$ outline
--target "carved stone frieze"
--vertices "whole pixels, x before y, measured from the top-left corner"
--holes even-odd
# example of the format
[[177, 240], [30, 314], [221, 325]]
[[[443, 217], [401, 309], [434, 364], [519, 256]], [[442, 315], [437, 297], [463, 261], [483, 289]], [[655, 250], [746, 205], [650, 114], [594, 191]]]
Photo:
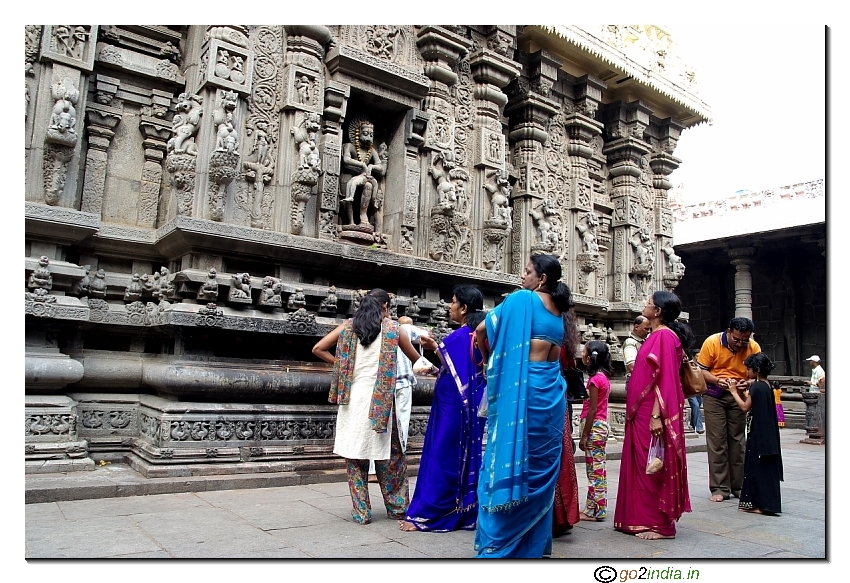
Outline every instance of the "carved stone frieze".
[[41, 58], [71, 66], [88, 72], [92, 70], [94, 61], [94, 48], [98, 30], [98, 26], [84, 25], [45, 25], [42, 37]]
[[316, 321], [315, 315], [307, 312], [302, 306], [296, 312], [289, 314], [287, 320], [285, 321], [283, 330], [285, 334], [315, 336], [319, 334], [319, 327]]
[[247, 37], [242, 46], [211, 36], [203, 54], [201, 58], [205, 66], [199, 70], [196, 92], [206, 87], [210, 87], [233, 91], [242, 95], [251, 94], [253, 76], [254, 58], [254, 52], [247, 49]]

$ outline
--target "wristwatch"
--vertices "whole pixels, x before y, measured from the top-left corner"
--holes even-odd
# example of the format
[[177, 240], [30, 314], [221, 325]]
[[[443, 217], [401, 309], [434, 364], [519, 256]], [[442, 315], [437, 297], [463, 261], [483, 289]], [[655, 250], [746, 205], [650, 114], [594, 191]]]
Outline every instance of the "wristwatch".
[[659, 415], [651, 415], [651, 418], [654, 419], [661, 419], [661, 416]]

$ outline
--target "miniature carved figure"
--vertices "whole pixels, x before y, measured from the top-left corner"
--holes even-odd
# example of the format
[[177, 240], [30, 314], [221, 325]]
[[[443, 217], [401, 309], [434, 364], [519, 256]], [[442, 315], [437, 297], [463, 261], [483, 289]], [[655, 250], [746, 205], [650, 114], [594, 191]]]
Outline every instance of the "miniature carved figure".
[[50, 290], [52, 287], [52, 276], [48, 268], [49, 260], [47, 256], [41, 256], [39, 260], [39, 265], [29, 277], [28, 286], [29, 289], [41, 289]]
[[181, 92], [176, 105], [176, 112], [172, 121], [172, 130], [173, 136], [167, 143], [168, 153], [196, 155], [197, 151], [194, 138], [198, 131], [201, 117], [203, 113], [203, 97]]
[[669, 238], [661, 249], [667, 257], [667, 266], [670, 272], [675, 276], [684, 275], [685, 267], [680, 256], [675, 253], [673, 246]]
[[54, 29], [53, 34], [55, 41], [56, 51], [63, 55], [70, 55], [74, 41], [69, 25], [57, 25]]
[[174, 282], [169, 279], [170, 273], [166, 267], [161, 267], [159, 273], [159, 296], [161, 299], [172, 298], [175, 292]]
[[497, 161], [501, 159], [501, 141], [498, 135], [494, 133], [490, 133], [488, 140], [488, 159]]
[[264, 121], [257, 121], [256, 123], [254, 143], [252, 153], [256, 155], [256, 163], [265, 167], [270, 164], [269, 156], [271, 145], [268, 133], [268, 123]]
[[393, 58], [395, 49], [395, 40], [400, 31], [396, 28], [384, 25], [374, 25], [366, 28], [366, 37], [367, 41], [365, 47], [368, 52], [381, 58], [390, 60]]
[[153, 278], [147, 274], [143, 274], [140, 280], [143, 298], [148, 298], [157, 299], [159, 294], [158, 277], [157, 273]]
[[[365, 118], [357, 118], [351, 122], [349, 129], [349, 136], [350, 142], [343, 147], [343, 164], [346, 170], [352, 174], [345, 187], [345, 196], [341, 202], [341, 213], [345, 213], [343, 220], [350, 224], [368, 225], [368, 211], [373, 195], [378, 188], [378, 183], [376, 177], [383, 177], [386, 172], [386, 159], [382, 159], [373, 146], [374, 134], [374, 125]], [[354, 208], [355, 196], [360, 192], [359, 212], [355, 213]]]
[[72, 43], [67, 53], [69, 57], [76, 59], [82, 59], [88, 36], [88, 31], [82, 26], [76, 26], [73, 31]]
[[413, 296], [409, 301], [409, 303], [405, 310], [405, 315], [410, 317], [416, 320], [419, 314], [420, 310], [418, 303], [419, 299], [418, 296]]
[[599, 249], [597, 242], [597, 236], [596, 232], [599, 225], [599, 220], [595, 213], [589, 212], [576, 224], [576, 228], [579, 232], [582, 239], [583, 249], [584, 253], [598, 253]]
[[651, 240], [652, 238], [648, 230], [645, 227], [638, 230], [630, 239], [630, 243], [634, 249], [635, 255], [635, 262], [636, 266], [647, 269], [651, 269], [654, 262], [654, 247]]
[[312, 99], [312, 85], [310, 79], [305, 75], [299, 75], [295, 84], [297, 99], [300, 104], [311, 105]]
[[217, 273], [215, 269], [211, 268], [208, 273], [207, 280], [203, 283], [198, 292], [197, 299], [200, 301], [214, 302], [218, 296], [218, 292]]
[[437, 306], [434, 310], [431, 315], [432, 323], [433, 323], [440, 327], [446, 326], [448, 321], [448, 306], [445, 301], [441, 298], [439, 301]]
[[244, 58], [240, 55], [234, 55], [232, 58], [231, 70], [229, 76], [230, 80], [236, 83], [241, 83], [245, 80], [244, 69]]
[[125, 289], [124, 300], [131, 302], [140, 300], [142, 296], [142, 287], [139, 273], [133, 273], [131, 282]]
[[316, 178], [321, 173], [319, 153], [316, 143], [317, 134], [321, 127], [321, 119], [318, 113], [308, 113], [300, 126], [296, 129], [291, 130], [299, 150], [299, 169], [306, 170], [316, 174]]
[[295, 292], [289, 298], [287, 302], [287, 309], [292, 310], [297, 310], [306, 307], [306, 300], [305, 296], [303, 292], [303, 288], [296, 288]]
[[216, 76], [227, 79], [230, 74], [230, 61], [229, 52], [224, 49], [219, 49], [217, 56], [217, 61], [214, 70]]
[[92, 298], [102, 299], [106, 296], [107, 286], [105, 279], [105, 271], [102, 269], [98, 269], [89, 287], [89, 296]]
[[322, 301], [319, 308], [320, 311], [329, 312], [336, 312], [337, 308], [338, 299], [336, 293], [336, 286], [331, 286], [328, 290], [327, 295]]
[[82, 279], [77, 282], [72, 289], [72, 295], [79, 297], [87, 296], [89, 292], [89, 288], [91, 283], [90, 272], [90, 265], [83, 266], [85, 273]]
[[538, 207], [530, 209], [529, 213], [533, 218], [538, 229], [539, 241], [540, 246], [552, 249], [557, 245], [559, 237], [557, 232], [553, 229], [553, 225], [550, 219], [555, 215], [555, 213], [548, 201], [543, 201]]
[[267, 276], [263, 278], [259, 304], [273, 306], [282, 306], [282, 300], [281, 296], [282, 286], [281, 282], [277, 279], [271, 276]]
[[454, 209], [457, 200], [455, 184], [450, 179], [449, 173], [455, 166], [453, 153], [449, 151], [445, 153], [436, 151], [432, 153], [432, 160], [429, 172], [438, 185], [436, 187], [439, 198], [439, 206], [445, 210]]
[[507, 171], [503, 170], [490, 170], [485, 173], [486, 180], [484, 187], [490, 195], [492, 207], [492, 215], [490, 220], [510, 225], [511, 221], [510, 197], [512, 189], [509, 179]]
[[47, 133], [48, 140], [66, 145], [74, 145], [77, 139], [76, 126], [77, 120], [75, 106], [79, 99], [79, 91], [69, 78], [65, 78], [62, 83], [56, 83], [51, 86], [51, 95], [55, 102], [52, 109], [51, 120]]
[[237, 273], [231, 277], [231, 283], [230, 300], [237, 299], [250, 299], [251, 295], [250, 275], [247, 273]]
[[231, 153], [237, 153], [238, 143], [238, 136], [234, 124], [234, 120], [233, 113], [236, 107], [238, 98], [233, 91], [224, 92], [221, 106], [214, 111], [214, 121], [217, 127], [216, 150]]

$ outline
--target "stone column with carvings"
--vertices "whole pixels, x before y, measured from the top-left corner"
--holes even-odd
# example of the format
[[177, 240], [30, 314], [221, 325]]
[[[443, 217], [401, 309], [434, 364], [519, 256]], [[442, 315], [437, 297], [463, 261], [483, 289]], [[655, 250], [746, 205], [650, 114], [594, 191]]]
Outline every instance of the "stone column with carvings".
[[342, 125], [346, 114], [348, 99], [350, 95], [350, 86], [331, 80], [325, 86], [321, 147], [323, 171], [319, 179], [319, 205], [317, 230], [320, 239], [334, 240], [338, 239], [337, 220], [339, 204], [342, 138]]
[[[425, 62], [423, 70], [431, 82], [424, 103], [424, 113], [411, 119], [411, 132], [416, 118], [425, 121], [422, 150], [426, 155], [420, 158], [416, 150], [405, 147], [410, 162], [405, 165], [412, 180], [414, 171], [420, 178], [424, 173], [431, 176], [420, 204], [412, 198], [414, 186], [410, 185], [410, 205], [416, 204], [417, 212], [430, 215], [430, 232], [427, 237], [420, 237], [428, 242], [427, 252], [432, 259], [468, 263], [472, 257], [468, 254], [469, 224], [471, 209], [467, 171], [463, 170], [468, 134], [466, 124], [457, 120], [457, 108], [463, 105], [451, 103], [450, 93], [460, 78], [454, 69], [473, 46], [470, 40], [439, 26], [425, 26], [418, 31], [417, 46]], [[401, 234], [401, 248], [409, 253], [415, 252], [413, 242], [416, 238], [414, 217], [406, 199]]]
[[752, 320], [752, 275], [750, 269], [754, 262], [753, 258], [754, 252], [754, 248], [749, 247], [745, 248], [731, 249], [729, 253], [732, 265], [736, 268], [734, 280], [735, 294], [735, 317], [745, 317]]
[[[88, 76], [93, 69], [95, 40], [98, 26], [47, 25], [42, 28], [40, 58], [44, 64], [37, 68], [37, 84], [50, 90], [35, 92], [36, 103], [29, 107], [31, 133], [28, 133], [27, 200], [51, 205], [78, 208], [79, 201], [76, 197], [79, 175], [72, 170], [80, 166], [72, 161], [79, 156], [81, 145], [82, 115], [85, 110]], [[34, 30], [28, 32], [28, 41], [34, 43], [37, 38]]]
[[114, 130], [122, 119], [123, 107], [119, 101], [113, 99], [119, 83], [117, 79], [105, 78], [101, 75], [97, 75], [97, 84], [99, 88], [103, 85], [107, 85], [113, 92], [98, 91], [98, 103], [89, 103], [86, 113], [88, 140], [88, 149], [86, 157], [86, 166], [81, 205], [81, 210], [101, 217], [107, 166], [107, 151], [115, 134]]
[[[608, 248], [600, 240], [601, 219], [594, 211], [593, 183], [589, 170], [589, 160], [593, 157], [595, 139], [602, 134], [603, 124], [595, 120], [605, 86], [602, 81], [590, 75], [586, 75], [577, 80], [575, 87], [575, 110], [565, 115], [563, 120], [567, 136], [567, 150], [570, 167], [567, 198], [570, 209], [570, 223], [574, 226], [567, 231], [574, 242], [570, 247], [575, 249], [575, 267], [572, 271], [577, 277], [573, 291], [588, 298], [578, 298], [579, 301], [593, 302], [592, 298], [607, 299], [605, 292], [606, 255]], [[588, 220], [595, 221], [593, 249], [588, 249], [585, 243], [579, 236], [582, 229], [586, 229]]]
[[[508, 102], [508, 96], [501, 90], [521, 73], [520, 65], [500, 52], [486, 48], [479, 48], [468, 58], [474, 85], [475, 112], [473, 128], [473, 164], [475, 171], [471, 181], [471, 198], [474, 202], [471, 219], [474, 226], [473, 233], [481, 232], [482, 248], [476, 248], [472, 263], [496, 271], [507, 270], [502, 261], [507, 253], [505, 248], [510, 232], [522, 224], [523, 219], [517, 216], [518, 210], [505, 205], [506, 213], [501, 220], [492, 216], [493, 205], [486, 185], [492, 172], [504, 172], [506, 168], [506, 145], [502, 127], [502, 110]], [[509, 38], [512, 45], [514, 31], [493, 27], [489, 39]], [[512, 139], [526, 139], [524, 134]]]
[[284, 115], [281, 120], [281, 132], [287, 143], [282, 145], [280, 176], [283, 183], [283, 192], [289, 191], [290, 196], [284, 196], [277, 203], [277, 208], [282, 221], [280, 230], [297, 234], [315, 234], [304, 232], [306, 212], [316, 190], [321, 171], [320, 132], [322, 127], [321, 118], [324, 110], [325, 82], [322, 65], [325, 55], [325, 46], [331, 41], [331, 33], [327, 27], [319, 25], [286, 25], [284, 29], [287, 35], [282, 85], [283, 89], [282, 99]]
[[254, 51], [249, 48], [248, 27], [237, 25], [207, 27], [206, 36], [202, 45], [196, 94], [203, 99], [204, 111], [198, 132], [198, 172], [197, 197], [203, 203], [194, 207], [192, 215], [216, 221], [232, 221], [235, 216], [235, 187], [231, 186], [242, 170], [240, 162], [244, 138], [243, 122], [246, 115], [247, 105], [246, 97], [251, 94], [254, 65]]
[[644, 139], [644, 134], [649, 124], [650, 109], [639, 101], [626, 104], [618, 101], [606, 106], [603, 116], [607, 141], [602, 150], [608, 161], [609, 177], [612, 187], [611, 197], [614, 208], [612, 223], [614, 252], [613, 279], [613, 302], [620, 309], [639, 313], [643, 308], [643, 303], [651, 292], [653, 271], [645, 259], [641, 265], [638, 257], [647, 258], [646, 237], [651, 241], [654, 230], [652, 215], [654, 200], [650, 185], [645, 184], [644, 158], [650, 153], [650, 146]]
[[[137, 220], [137, 225], [149, 228], [155, 227], [160, 213], [160, 200], [163, 174], [163, 164], [167, 150], [167, 142], [171, 134], [170, 125], [165, 119], [165, 111], [173, 98], [173, 94], [152, 88], [151, 93], [151, 106], [142, 110], [139, 128], [143, 138], [143, 142], [145, 162], [142, 170], [141, 187]], [[164, 213], [169, 209], [163, 209]]]
[[531, 212], [547, 197], [546, 168], [543, 156], [543, 146], [548, 140], [547, 129], [549, 118], [559, 111], [558, 103], [549, 96], [562, 62], [546, 51], [540, 50], [529, 56], [529, 78], [517, 78], [508, 89], [510, 97], [504, 111], [509, 118], [509, 137], [513, 145], [513, 164], [519, 177], [512, 193], [513, 219], [511, 238], [511, 271], [520, 274], [532, 251], [536, 238]]
[[656, 264], [656, 279], [663, 282], [665, 289], [673, 291], [683, 276], [685, 267], [681, 260], [671, 252], [673, 236], [673, 224], [672, 211], [669, 207], [669, 199], [668, 192], [673, 186], [668, 177], [681, 164], [681, 160], [672, 155], [684, 127], [671, 119], [667, 118], [650, 128], [653, 134], [651, 141], [654, 150], [649, 159], [649, 164], [652, 171], [652, 180], [655, 191], [654, 216], [656, 239], [656, 248], [662, 251]]

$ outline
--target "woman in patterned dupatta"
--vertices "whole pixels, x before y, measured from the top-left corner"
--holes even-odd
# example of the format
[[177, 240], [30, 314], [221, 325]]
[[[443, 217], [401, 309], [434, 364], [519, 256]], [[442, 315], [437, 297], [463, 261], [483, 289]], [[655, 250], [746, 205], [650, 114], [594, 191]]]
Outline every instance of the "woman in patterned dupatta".
[[[643, 313], [650, 321], [652, 332], [639, 350], [627, 391], [627, 410], [614, 525], [616, 530], [647, 540], [674, 538], [676, 531], [675, 523], [683, 513], [691, 511], [689, 496], [684, 431], [684, 399], [679, 372], [685, 351], [693, 344], [694, 338], [688, 325], [675, 321], [682, 309], [677, 295], [667, 291], [656, 291], [648, 301]], [[662, 470], [652, 474], [646, 473], [650, 443], [653, 437], [661, 438], [665, 449]]]
[[470, 285], [457, 285], [453, 290], [453, 298], [449, 309], [452, 320], [461, 324], [460, 328], [451, 333], [438, 345], [434, 339], [423, 337], [420, 341], [424, 348], [436, 351], [442, 363], [436, 382], [414, 494], [405, 520], [400, 522], [401, 530], [443, 532], [458, 530], [474, 530], [478, 514], [477, 485], [482, 453], [485, 419], [478, 416], [477, 409], [486, 384], [481, 353], [473, 345], [475, 327], [484, 319], [483, 296], [477, 287]]
[[522, 277], [523, 289], [513, 293], [487, 315], [476, 331], [477, 343], [487, 360], [488, 436], [478, 487], [479, 511], [475, 545], [479, 557], [539, 558], [551, 553], [555, 487], [560, 469], [566, 405], [565, 398], [566, 384], [561, 371], [559, 357], [565, 334], [564, 315], [572, 306], [570, 289], [560, 281], [561, 267], [559, 260], [552, 255], [534, 255], [529, 262]]
[[[389, 318], [389, 296], [386, 291], [376, 288], [363, 297], [354, 316], [330, 332], [313, 347], [313, 353], [326, 362], [334, 364], [329, 402], [339, 404], [335, 433], [334, 453], [346, 459], [349, 486], [353, 504], [352, 519], [359, 524], [369, 524], [372, 518], [368, 487], [369, 460], [374, 458], [377, 476], [388, 515], [393, 518], [404, 518], [409, 502], [409, 494], [406, 458], [401, 446], [394, 407], [398, 347], [414, 363], [420, 357], [403, 328]], [[336, 358], [329, 350], [336, 345]]]

